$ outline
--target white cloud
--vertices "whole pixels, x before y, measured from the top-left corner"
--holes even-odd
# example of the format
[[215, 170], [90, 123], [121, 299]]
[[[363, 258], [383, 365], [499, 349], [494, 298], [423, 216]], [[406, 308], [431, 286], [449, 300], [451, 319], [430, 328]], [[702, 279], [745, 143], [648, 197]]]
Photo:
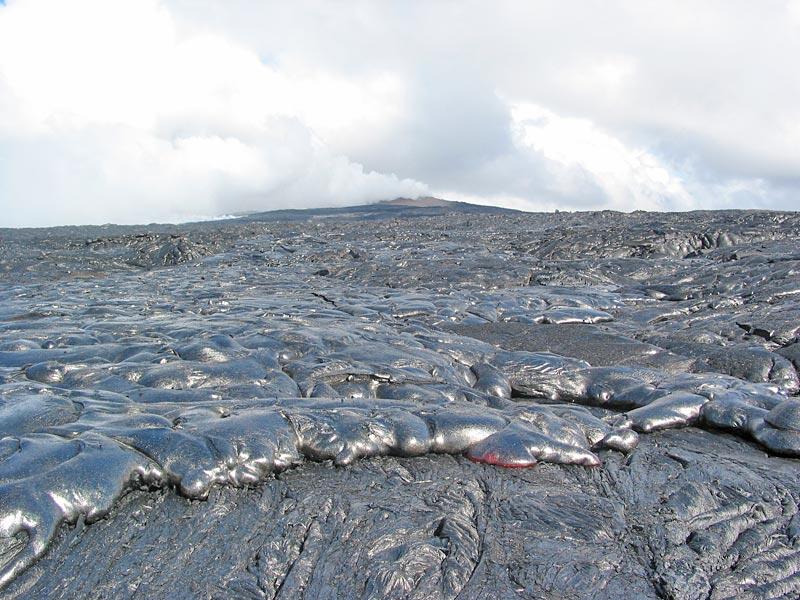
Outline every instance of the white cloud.
[[80, 0], [68, 3], [53, 0], [13, 2], [0, 10], [0, 98], [5, 109], [0, 114], [0, 194], [3, 225], [176, 220], [246, 210], [353, 203], [400, 195], [417, 195], [428, 190], [422, 183], [370, 171], [331, 150], [314, 132], [314, 126], [324, 133], [347, 129], [360, 115], [379, 124], [392, 106], [387, 97], [396, 93], [398, 85], [387, 75], [360, 82], [341, 80], [330, 74], [286, 73], [264, 64], [254, 52], [221, 35], [192, 33], [181, 36], [169, 12], [153, 0], [132, 3], [107, 0]]
[[788, 0], [786, 4], [788, 14], [791, 20], [800, 26], [800, 0]]
[[603, 191], [603, 198], [597, 200], [598, 207], [622, 210], [634, 208], [642, 210], [687, 209], [693, 207], [693, 200], [679, 179], [656, 157], [645, 150], [630, 149], [619, 140], [599, 130], [589, 120], [562, 117], [537, 105], [523, 103], [511, 105], [514, 140], [521, 151], [531, 151], [546, 160], [554, 182], [560, 187], [560, 195], [564, 197], [577, 196], [579, 191], [572, 187], [576, 179], [588, 179]]
[[640, 208], [665, 210], [738, 206], [796, 208], [800, 189], [800, 77], [795, 63], [800, 51], [797, 0], [678, 2], [639, 1], [532, 3], [499, 0], [490, 7], [473, 0], [409, 3], [226, 0], [8, 0], [0, 15], [0, 225], [177, 219], [244, 210], [354, 203], [388, 197], [428, 193], [534, 209]]

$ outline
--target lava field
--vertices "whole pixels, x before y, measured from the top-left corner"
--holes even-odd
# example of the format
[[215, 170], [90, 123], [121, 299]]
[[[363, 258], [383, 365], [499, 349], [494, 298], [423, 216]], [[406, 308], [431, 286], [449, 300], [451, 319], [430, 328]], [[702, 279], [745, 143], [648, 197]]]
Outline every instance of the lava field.
[[800, 214], [764, 211], [529, 213], [443, 202], [434, 206], [383, 205], [254, 214], [231, 220], [181, 225], [71, 227], [0, 231], [0, 585], [8, 598], [603, 598], [800, 598]]

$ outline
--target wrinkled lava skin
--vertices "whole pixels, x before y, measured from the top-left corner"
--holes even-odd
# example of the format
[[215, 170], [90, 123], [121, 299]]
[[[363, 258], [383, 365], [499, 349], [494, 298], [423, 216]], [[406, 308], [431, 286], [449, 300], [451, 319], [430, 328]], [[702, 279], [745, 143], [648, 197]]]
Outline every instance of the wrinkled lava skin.
[[800, 381], [800, 214], [753, 212], [527, 214], [455, 203], [432, 207], [388, 205], [258, 214], [235, 220], [178, 226], [86, 227], [0, 231], [0, 585], [8, 597], [99, 598], [350, 598], [590, 597], [595, 598], [797, 598], [800, 594]]

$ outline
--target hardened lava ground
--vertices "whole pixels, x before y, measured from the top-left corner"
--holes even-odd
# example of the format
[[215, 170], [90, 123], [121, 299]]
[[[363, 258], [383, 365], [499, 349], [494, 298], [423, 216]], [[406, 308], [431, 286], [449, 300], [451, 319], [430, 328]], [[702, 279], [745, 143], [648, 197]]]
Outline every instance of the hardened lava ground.
[[526, 214], [453, 203], [414, 207], [396, 203], [344, 209], [266, 213], [234, 220], [177, 226], [87, 227], [0, 231], [0, 583], [7, 598], [90, 598], [797, 598], [800, 593], [800, 381], [800, 213], [752, 212]]

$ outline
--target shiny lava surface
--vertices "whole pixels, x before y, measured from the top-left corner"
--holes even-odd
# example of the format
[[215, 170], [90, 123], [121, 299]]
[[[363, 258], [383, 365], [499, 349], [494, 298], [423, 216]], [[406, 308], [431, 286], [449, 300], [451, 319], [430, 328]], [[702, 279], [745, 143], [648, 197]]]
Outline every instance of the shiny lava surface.
[[[800, 214], [768, 212], [526, 214], [454, 203], [433, 207], [382, 205], [345, 209], [265, 213], [234, 220], [189, 225], [0, 230], [0, 583], [12, 597], [419, 597], [579, 597], [796, 598], [800, 592], [800, 486], [797, 481], [800, 452]], [[247, 550], [222, 560], [222, 573], [186, 554], [167, 559], [170, 549], [146, 550], [142, 538], [119, 545], [144, 505], [163, 518], [139, 529], [174, 531], [176, 510], [189, 520], [220, 506], [243, 523], [218, 523], [204, 535]], [[104, 548], [117, 557], [96, 572], [85, 562]], [[390, 512], [375, 516], [360, 480]], [[321, 553], [351, 536], [362, 541], [325, 558]], [[508, 529], [515, 518], [533, 529], [522, 536]], [[260, 523], [282, 521], [284, 530], [267, 532]], [[155, 584], [147, 569], [173, 573]], [[346, 531], [348, 519], [362, 522], [362, 532]]]

